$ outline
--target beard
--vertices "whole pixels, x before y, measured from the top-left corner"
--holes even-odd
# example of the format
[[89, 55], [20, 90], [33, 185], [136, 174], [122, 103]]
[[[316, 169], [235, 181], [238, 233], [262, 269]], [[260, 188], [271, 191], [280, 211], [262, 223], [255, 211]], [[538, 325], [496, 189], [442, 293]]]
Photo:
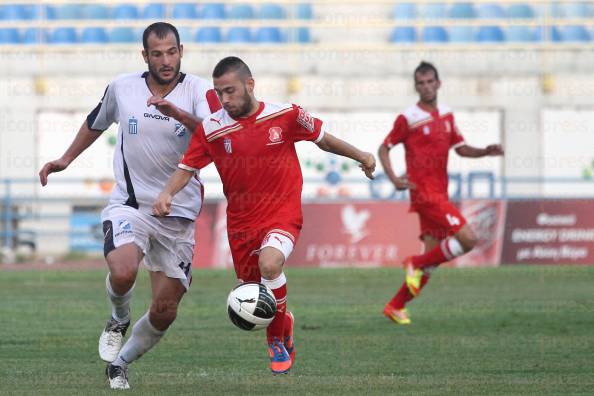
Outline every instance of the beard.
[[244, 90], [243, 100], [242, 104], [236, 108], [232, 109], [224, 108], [230, 116], [234, 118], [240, 118], [245, 116], [251, 111], [252, 107], [252, 101], [250, 96], [245, 87], [244, 86]]
[[181, 65], [181, 61], [178, 61], [176, 65], [172, 68], [173, 74], [173, 75], [170, 79], [166, 79], [162, 78], [159, 74], [159, 71], [149, 62], [148, 66], [149, 70], [149, 72], [152, 77], [157, 83], [161, 85], [165, 85], [169, 84], [178, 78], [179, 73]]

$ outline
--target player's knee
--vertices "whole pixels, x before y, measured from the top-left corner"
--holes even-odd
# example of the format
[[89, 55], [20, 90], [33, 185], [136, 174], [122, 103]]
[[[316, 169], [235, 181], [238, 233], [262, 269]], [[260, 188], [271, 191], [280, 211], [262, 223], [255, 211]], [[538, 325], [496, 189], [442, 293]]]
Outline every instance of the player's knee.
[[136, 278], [137, 273], [137, 269], [133, 267], [123, 265], [119, 266], [115, 265], [110, 270], [110, 276], [111, 282], [114, 288], [121, 289], [129, 289], [134, 285]]
[[260, 260], [259, 264], [261, 276], [266, 279], [271, 280], [278, 278], [282, 272], [282, 263], [275, 260]]
[[154, 301], [151, 305], [149, 312], [149, 318], [153, 326], [158, 330], [163, 331], [167, 329], [175, 320], [177, 316], [177, 306], [174, 302], [168, 301]]
[[462, 236], [459, 240], [465, 251], [465, 252], [469, 252], [471, 250], [476, 246], [478, 242], [478, 238], [472, 229], [468, 229]]

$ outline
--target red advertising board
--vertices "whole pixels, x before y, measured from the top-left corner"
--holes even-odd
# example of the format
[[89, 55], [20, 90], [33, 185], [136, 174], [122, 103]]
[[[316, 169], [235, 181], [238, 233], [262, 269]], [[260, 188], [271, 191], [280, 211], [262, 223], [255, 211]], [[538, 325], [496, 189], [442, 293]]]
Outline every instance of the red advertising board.
[[594, 200], [563, 200], [513, 201], [508, 203], [502, 260], [503, 264], [594, 264]]

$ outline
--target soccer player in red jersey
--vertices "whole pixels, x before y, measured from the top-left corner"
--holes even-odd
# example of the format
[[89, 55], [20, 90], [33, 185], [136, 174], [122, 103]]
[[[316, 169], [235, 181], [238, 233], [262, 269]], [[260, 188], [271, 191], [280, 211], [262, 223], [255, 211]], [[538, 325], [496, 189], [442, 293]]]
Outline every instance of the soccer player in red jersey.
[[277, 374], [288, 372], [294, 360], [293, 329], [293, 315], [286, 311], [287, 286], [283, 266], [298, 239], [302, 224], [301, 194], [303, 179], [294, 143], [304, 140], [314, 142], [323, 150], [351, 158], [359, 162], [367, 177], [371, 178], [375, 167], [374, 155], [362, 151], [326, 132], [322, 121], [310, 115], [299, 106], [288, 104], [279, 105], [257, 101], [254, 95], [254, 80], [247, 65], [240, 58], [228, 57], [219, 62], [213, 72], [214, 87], [224, 108], [204, 119], [194, 132], [190, 145], [179, 166], [154, 204], [154, 215], [165, 215], [169, 212], [173, 196], [202, 168], [213, 161], [220, 175], [228, 203], [227, 214], [227, 230], [236, 274], [239, 280], [260, 282], [272, 288], [277, 302], [277, 314], [267, 329], [267, 337], [272, 373]]
[[[451, 109], [437, 104], [437, 92], [441, 84], [437, 70], [431, 63], [421, 62], [414, 72], [415, 89], [419, 95], [419, 102], [396, 117], [393, 128], [379, 148], [379, 159], [388, 177], [398, 190], [410, 189], [411, 211], [417, 212], [420, 219], [421, 233], [420, 238], [424, 242], [425, 254], [408, 257], [403, 261], [406, 272], [405, 281], [397, 293], [384, 307], [384, 315], [398, 324], [409, 324], [410, 320], [405, 305], [416, 296], [428, 281], [432, 270], [443, 263], [468, 252], [476, 246], [477, 240], [474, 232], [456, 207], [449, 202], [447, 189], [448, 183], [447, 165], [449, 150], [453, 147], [458, 155], [472, 158], [503, 155], [502, 145], [490, 145], [484, 148], [478, 148], [467, 145], [456, 126]], [[405, 176], [399, 177], [394, 173], [389, 156], [389, 149], [400, 143], [404, 144], [407, 172]]]

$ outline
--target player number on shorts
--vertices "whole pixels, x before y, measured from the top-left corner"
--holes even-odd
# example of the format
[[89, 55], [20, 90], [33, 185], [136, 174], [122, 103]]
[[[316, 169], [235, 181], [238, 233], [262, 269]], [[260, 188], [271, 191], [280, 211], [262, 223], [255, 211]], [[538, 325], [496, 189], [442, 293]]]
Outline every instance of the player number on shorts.
[[450, 214], [446, 214], [446, 218], [448, 222], [451, 226], [456, 226], [460, 225], [460, 221], [459, 218]]
[[182, 262], [180, 262], [179, 267], [184, 273], [187, 279], [189, 272], [191, 268], [191, 262], [186, 263]]

